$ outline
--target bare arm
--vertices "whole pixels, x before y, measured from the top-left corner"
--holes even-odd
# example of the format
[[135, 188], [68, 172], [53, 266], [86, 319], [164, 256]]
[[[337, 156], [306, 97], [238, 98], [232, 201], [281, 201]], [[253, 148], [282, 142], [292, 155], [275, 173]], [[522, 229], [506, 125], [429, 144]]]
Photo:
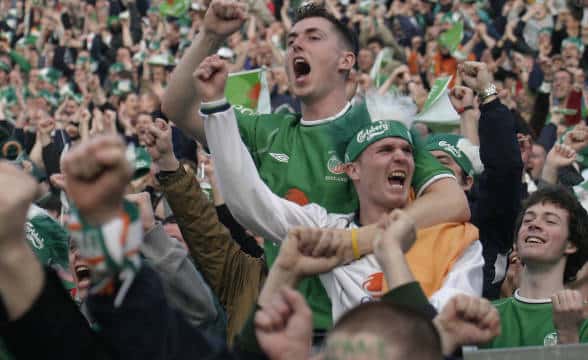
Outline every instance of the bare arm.
[[[453, 178], [443, 178], [428, 186], [423, 194], [414, 202], [410, 206], [406, 208], [406, 212], [413, 218], [416, 224], [419, 229], [428, 227], [445, 222], [464, 222], [469, 221], [471, 215], [467, 199], [463, 190]], [[442, 212], [440, 204], [442, 204]]]
[[175, 123], [180, 128], [204, 143], [205, 140], [202, 121], [198, 115], [200, 96], [193, 84], [192, 75], [204, 58], [216, 52], [226, 37], [240, 28], [245, 18], [244, 4], [229, 0], [213, 0], [207, 11], [202, 28], [176, 68], [171, 75], [170, 81], [162, 100], [162, 109], [169, 119]]

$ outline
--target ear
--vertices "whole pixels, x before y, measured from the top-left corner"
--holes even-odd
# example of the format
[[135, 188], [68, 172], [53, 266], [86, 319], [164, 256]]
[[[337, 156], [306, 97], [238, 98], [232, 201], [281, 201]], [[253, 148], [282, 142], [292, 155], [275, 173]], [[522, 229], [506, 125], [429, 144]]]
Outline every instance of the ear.
[[467, 176], [466, 179], [466, 181], [464, 185], [464, 191], [468, 191], [472, 189], [474, 182], [474, 180], [472, 176]]
[[577, 252], [578, 250], [577, 246], [570, 241], [568, 239], [564, 253], [566, 255], [571, 255]]
[[343, 51], [341, 56], [339, 60], [339, 64], [338, 69], [342, 71], [350, 71], [353, 67], [356, 61], [354, 53], [350, 51]]
[[357, 162], [351, 162], [346, 164], [345, 165], [345, 171], [348, 177], [353, 181], [358, 181], [360, 177], [360, 170]]

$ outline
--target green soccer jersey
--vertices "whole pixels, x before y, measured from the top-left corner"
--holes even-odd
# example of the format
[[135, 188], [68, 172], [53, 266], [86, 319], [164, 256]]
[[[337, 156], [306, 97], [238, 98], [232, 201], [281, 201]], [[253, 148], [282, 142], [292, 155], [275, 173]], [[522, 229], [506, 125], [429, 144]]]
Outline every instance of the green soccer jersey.
[[[483, 348], [498, 348], [551, 345], [557, 344], [557, 334], [553, 322], [553, 310], [551, 302], [547, 299], [542, 301], [527, 299], [518, 295], [518, 289], [514, 296], [504, 299], [499, 300], [492, 302], [499, 312], [501, 323], [501, 334]], [[588, 321], [585, 321], [579, 329], [579, 334], [580, 342], [588, 342]]]
[[[256, 164], [261, 178], [275, 194], [302, 205], [315, 202], [332, 213], [351, 213], [358, 208], [357, 197], [352, 183], [345, 174], [343, 160], [346, 147], [351, 138], [363, 127], [371, 121], [366, 105], [361, 104], [351, 107], [349, 106], [333, 118], [309, 123], [301, 122], [301, 115], [288, 113], [259, 115], [247, 109], [234, 106], [241, 136]], [[299, 289], [305, 296], [313, 311], [315, 328], [328, 329], [332, 324], [330, 302], [317, 276], [303, 281]], [[450, 175], [451, 171], [444, 167], [422, 147], [417, 145], [414, 152], [415, 160], [415, 173], [413, 177], [412, 184], [417, 194], [437, 177]], [[266, 243], [265, 250], [267, 260], [270, 267], [277, 255], [278, 249], [275, 244]]]

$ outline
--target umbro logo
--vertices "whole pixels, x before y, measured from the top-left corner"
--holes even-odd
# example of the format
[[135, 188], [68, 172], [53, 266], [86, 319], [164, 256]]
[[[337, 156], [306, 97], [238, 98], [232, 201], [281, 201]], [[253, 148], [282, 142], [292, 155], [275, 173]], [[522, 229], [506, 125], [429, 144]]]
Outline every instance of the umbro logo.
[[289, 156], [285, 154], [279, 153], [270, 153], [268, 154], [276, 160], [283, 163], [288, 163], [289, 159]]

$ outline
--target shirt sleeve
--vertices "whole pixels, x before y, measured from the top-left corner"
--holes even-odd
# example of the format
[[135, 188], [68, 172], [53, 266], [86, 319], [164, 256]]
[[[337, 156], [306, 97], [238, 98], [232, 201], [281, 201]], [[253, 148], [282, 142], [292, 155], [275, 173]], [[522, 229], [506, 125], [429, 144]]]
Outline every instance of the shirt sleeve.
[[285, 238], [289, 229], [296, 226], [322, 227], [329, 220], [325, 209], [315, 204], [310, 204], [303, 207], [293, 202], [284, 199], [273, 193], [260, 177], [250, 153], [241, 140], [234, 109], [229, 109], [207, 115], [203, 115], [206, 135], [209, 147], [215, 163], [215, 169], [219, 183], [219, 187], [228, 207], [239, 223], [248, 229], [268, 240], [280, 242]]
[[484, 260], [482, 254], [482, 247], [480, 241], [475, 241], [470, 245], [458, 260], [454, 263], [441, 288], [430, 297], [430, 302], [439, 312], [449, 300], [456, 295], [461, 294], [476, 296], [481, 296], [483, 288], [483, 272]]
[[[412, 181], [412, 185], [418, 198], [424, 192], [429, 185], [443, 178], [455, 178], [451, 170], [442, 165], [436, 158], [429, 153], [419, 141], [415, 141], [414, 154], [415, 169]], [[417, 138], [414, 135], [413, 138]]]

